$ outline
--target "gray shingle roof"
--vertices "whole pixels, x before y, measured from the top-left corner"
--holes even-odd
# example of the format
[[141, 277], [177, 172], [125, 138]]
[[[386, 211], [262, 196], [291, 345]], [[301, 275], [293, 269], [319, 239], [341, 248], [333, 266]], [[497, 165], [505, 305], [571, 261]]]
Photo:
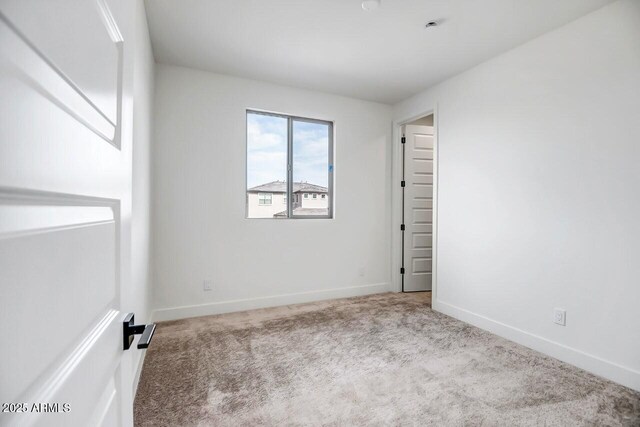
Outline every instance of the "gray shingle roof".
[[313, 193], [327, 193], [328, 191], [326, 187], [321, 186], [304, 182], [297, 182], [299, 183], [294, 182], [293, 187], [293, 192], [296, 193], [302, 192]]
[[[247, 192], [258, 192], [281, 193], [286, 193], [286, 182], [282, 181], [274, 181], [272, 182], [253, 187], [248, 189]], [[311, 193], [326, 193], [328, 192], [327, 188], [317, 185], [304, 182], [293, 182], [293, 192], [296, 193], [302, 192]]]

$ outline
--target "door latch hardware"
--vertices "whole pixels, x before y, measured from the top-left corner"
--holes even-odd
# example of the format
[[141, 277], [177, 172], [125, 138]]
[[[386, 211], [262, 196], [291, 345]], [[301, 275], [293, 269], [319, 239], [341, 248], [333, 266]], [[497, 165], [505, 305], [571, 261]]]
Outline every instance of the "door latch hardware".
[[134, 325], [134, 313], [128, 313], [123, 322], [123, 349], [127, 350], [130, 348], [136, 334], [142, 334], [136, 348], [141, 349], [148, 348], [154, 334], [156, 326], [156, 324], [142, 325]]

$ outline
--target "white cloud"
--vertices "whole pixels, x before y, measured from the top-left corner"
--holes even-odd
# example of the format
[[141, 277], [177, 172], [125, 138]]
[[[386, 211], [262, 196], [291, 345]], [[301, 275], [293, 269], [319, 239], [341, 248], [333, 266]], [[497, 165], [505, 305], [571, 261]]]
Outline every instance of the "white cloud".
[[253, 152], [248, 155], [247, 183], [249, 188], [262, 184], [273, 181], [286, 179], [286, 152]]
[[287, 132], [286, 120], [276, 117], [253, 114], [248, 114], [247, 119], [247, 184], [249, 188], [272, 181], [286, 179], [287, 145], [286, 131]]
[[247, 131], [248, 151], [256, 151], [267, 150], [280, 147], [282, 147], [284, 143], [286, 147], [286, 138], [282, 135], [275, 133], [262, 132], [261, 127], [258, 123], [250, 121], [247, 125]]
[[324, 186], [328, 186], [328, 140], [327, 129], [326, 125], [308, 124], [304, 123], [303, 129], [294, 128], [294, 180], [299, 181], [304, 181], [315, 184]]

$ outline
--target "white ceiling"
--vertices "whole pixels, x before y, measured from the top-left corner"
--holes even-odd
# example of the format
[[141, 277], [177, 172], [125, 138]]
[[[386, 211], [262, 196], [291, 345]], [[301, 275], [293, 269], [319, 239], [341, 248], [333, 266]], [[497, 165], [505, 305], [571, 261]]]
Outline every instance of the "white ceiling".
[[[392, 104], [408, 97], [442, 80], [579, 17], [606, 4], [612, 0], [383, 0], [379, 9], [369, 12], [363, 11], [359, 0], [148, 0], [146, 5], [154, 54], [157, 62], [177, 65]], [[436, 19], [441, 25], [427, 29], [424, 24]]]

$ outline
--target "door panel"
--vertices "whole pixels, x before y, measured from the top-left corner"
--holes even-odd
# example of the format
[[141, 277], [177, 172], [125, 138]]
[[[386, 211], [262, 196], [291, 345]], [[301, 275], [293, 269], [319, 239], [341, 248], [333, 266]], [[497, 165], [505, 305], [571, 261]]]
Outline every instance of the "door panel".
[[[113, 125], [117, 119], [117, 92], [119, 61], [119, 50], [109, 32], [110, 28], [104, 24], [105, 16], [100, 9], [105, 4], [101, 1], [91, 0], [57, 0], [53, 1], [33, 0], [2, 0], [2, 11], [24, 38], [33, 44], [34, 51], [39, 52], [64, 74]], [[90, 58], [91, 60], [77, 60], [80, 58]]]
[[414, 257], [413, 260], [413, 269], [414, 273], [430, 273], [431, 271], [431, 260], [428, 258], [420, 258]]
[[[67, 349], [74, 348], [91, 327], [118, 307], [115, 250], [115, 225], [112, 219], [101, 223], [69, 224], [56, 227], [40, 227], [34, 220], [32, 229], [5, 235], [0, 244], [0, 280], [3, 284], [2, 292], [15, 301], [28, 301], [30, 306], [38, 308], [38, 316], [27, 316], [5, 309], [0, 313], [0, 320], [3, 325], [16, 324], [16, 315], [20, 320], [19, 332], [8, 331], [20, 345], [3, 346], [8, 352], [2, 356], [3, 362], [0, 366], [0, 381], [4, 384], [13, 384], [13, 395], [5, 395], [4, 387], [0, 393], [1, 402], [17, 401], [17, 390], [26, 390], [37, 378], [38, 374], [48, 368], [52, 359], [61, 359]], [[11, 369], [26, 360], [30, 360], [29, 369], [19, 370]], [[50, 357], [40, 357], [40, 350], [44, 345]], [[5, 206], [0, 206], [1, 213]]]
[[405, 178], [406, 184], [404, 194], [405, 229], [404, 240], [404, 259], [405, 273], [403, 277], [405, 291], [431, 290], [432, 253], [433, 191], [433, 167], [434, 149], [433, 127], [426, 126], [406, 125], [405, 130]]
[[432, 214], [430, 209], [425, 209], [413, 207], [412, 211], [413, 217], [413, 224], [431, 224]]
[[[134, 3], [127, 0], [64, 0], [55, 2], [31, 0], [3, 0], [0, 4], [0, 136], [0, 354], [0, 402], [26, 403], [27, 413], [0, 413], [0, 425], [86, 426], [131, 424], [131, 354], [122, 352], [122, 323], [126, 295], [131, 185], [131, 119], [130, 115], [131, 71], [128, 38]], [[46, 412], [37, 408], [48, 404]]]

